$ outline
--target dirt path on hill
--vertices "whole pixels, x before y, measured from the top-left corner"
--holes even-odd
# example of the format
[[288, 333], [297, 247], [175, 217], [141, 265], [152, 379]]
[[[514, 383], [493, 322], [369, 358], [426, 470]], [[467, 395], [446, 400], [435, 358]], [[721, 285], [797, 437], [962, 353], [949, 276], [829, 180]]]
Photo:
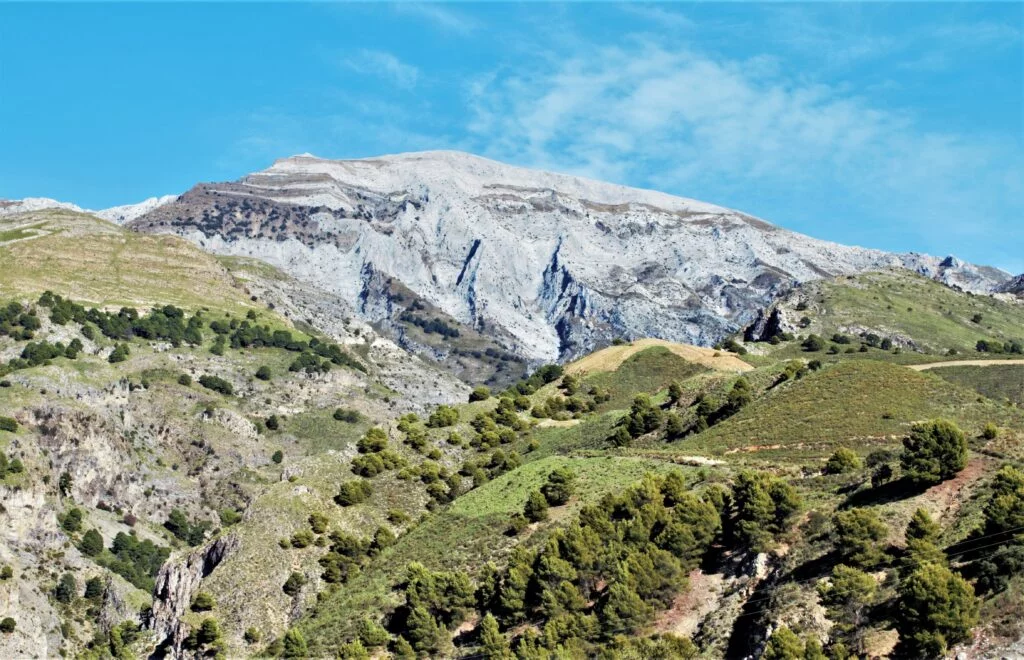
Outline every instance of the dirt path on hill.
[[1015, 359], [1003, 360], [993, 359], [991, 360], [971, 360], [947, 361], [910, 365], [906, 365], [910, 368], [916, 371], [921, 371], [936, 368], [960, 366], [981, 366], [985, 367], [999, 365], [1024, 365], [1024, 359]]

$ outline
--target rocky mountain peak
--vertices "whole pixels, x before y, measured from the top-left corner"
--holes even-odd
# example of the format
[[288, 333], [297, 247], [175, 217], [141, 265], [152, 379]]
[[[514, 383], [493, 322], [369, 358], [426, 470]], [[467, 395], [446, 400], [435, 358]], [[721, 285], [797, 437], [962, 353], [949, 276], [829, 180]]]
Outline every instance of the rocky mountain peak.
[[459, 152], [432, 151], [354, 160], [328, 160], [305, 154], [289, 157], [235, 182], [199, 184], [179, 198], [142, 214], [130, 225], [141, 231], [178, 233], [215, 252], [261, 258], [307, 282], [353, 302], [370, 322], [384, 322], [379, 311], [390, 306], [373, 304], [373, 278], [390, 277], [461, 324], [507, 338], [508, 348], [531, 360], [566, 359], [617, 337], [653, 337], [709, 345], [745, 325], [773, 298], [798, 282], [880, 268], [905, 267], [968, 290], [990, 290], [1008, 274], [919, 254], [900, 255], [826, 242], [792, 232], [743, 213], [700, 201], [572, 176], [526, 169]]

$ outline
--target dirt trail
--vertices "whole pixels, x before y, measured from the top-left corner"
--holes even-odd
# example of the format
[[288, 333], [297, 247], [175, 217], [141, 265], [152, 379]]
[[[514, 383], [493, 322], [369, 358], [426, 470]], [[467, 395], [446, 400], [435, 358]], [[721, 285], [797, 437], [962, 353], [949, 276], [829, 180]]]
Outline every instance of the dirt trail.
[[974, 360], [944, 361], [931, 363], [908, 365], [912, 370], [921, 371], [936, 368], [959, 366], [979, 366], [1014, 365], [1024, 365], [1024, 359], [1010, 359], [1006, 360], [992, 359], [990, 360]]
[[671, 342], [659, 339], [648, 338], [634, 341], [630, 343], [606, 348], [567, 365], [565, 369], [567, 373], [572, 373], [614, 371], [631, 356], [647, 348], [658, 346], [664, 347], [684, 359], [721, 371], [743, 372], [752, 370], [753, 367], [727, 351], [717, 351], [713, 349]]

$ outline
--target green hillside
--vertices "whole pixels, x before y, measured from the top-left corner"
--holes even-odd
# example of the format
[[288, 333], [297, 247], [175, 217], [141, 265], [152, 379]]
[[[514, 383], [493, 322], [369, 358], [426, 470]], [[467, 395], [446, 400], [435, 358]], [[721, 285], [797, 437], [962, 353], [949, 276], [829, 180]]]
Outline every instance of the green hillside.
[[990, 402], [979, 401], [976, 393], [949, 383], [927, 372], [918, 372], [886, 362], [850, 360], [826, 367], [800, 380], [775, 387], [737, 414], [695, 437], [678, 442], [679, 451], [707, 452], [714, 455], [735, 454], [758, 460], [779, 460], [780, 454], [794, 460], [825, 459], [837, 446], [849, 446], [864, 454], [881, 447], [895, 447], [914, 422], [940, 417], [956, 419], [970, 434], [978, 434], [987, 421], [1007, 419], [1021, 420], [1021, 415]]
[[1020, 406], [1024, 406], [1024, 365], [994, 365], [990, 366], [959, 366], [936, 368], [930, 372], [950, 382], [970, 388], [995, 401], [1005, 401]]
[[[954, 359], [987, 357], [975, 351], [978, 341], [1024, 341], [1024, 305], [1004, 301], [992, 296], [959, 292], [932, 280], [906, 271], [885, 271], [806, 283], [777, 304], [795, 335], [817, 334], [829, 341], [836, 333], [849, 336], [852, 343], [835, 345], [843, 352], [853, 349], [852, 358], [884, 359], [901, 363], [929, 361], [948, 354]], [[871, 347], [867, 355], [857, 352], [864, 336], [875, 334], [881, 340], [888, 339], [901, 349], [899, 355]], [[775, 358], [801, 355], [800, 341], [787, 341], [778, 346], [758, 345]]]

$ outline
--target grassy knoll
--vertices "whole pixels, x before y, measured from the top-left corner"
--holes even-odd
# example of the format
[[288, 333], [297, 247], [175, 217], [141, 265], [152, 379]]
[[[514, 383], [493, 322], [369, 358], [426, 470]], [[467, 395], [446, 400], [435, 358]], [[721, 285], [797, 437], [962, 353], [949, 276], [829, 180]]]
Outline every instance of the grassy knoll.
[[615, 370], [595, 373], [588, 375], [583, 379], [584, 391], [594, 386], [608, 390], [611, 396], [607, 402], [601, 405], [600, 410], [610, 410], [628, 408], [633, 398], [639, 393], [654, 393], [664, 389], [674, 380], [682, 381], [709, 370], [707, 368], [683, 358], [664, 346], [652, 346], [632, 355], [618, 366]]

